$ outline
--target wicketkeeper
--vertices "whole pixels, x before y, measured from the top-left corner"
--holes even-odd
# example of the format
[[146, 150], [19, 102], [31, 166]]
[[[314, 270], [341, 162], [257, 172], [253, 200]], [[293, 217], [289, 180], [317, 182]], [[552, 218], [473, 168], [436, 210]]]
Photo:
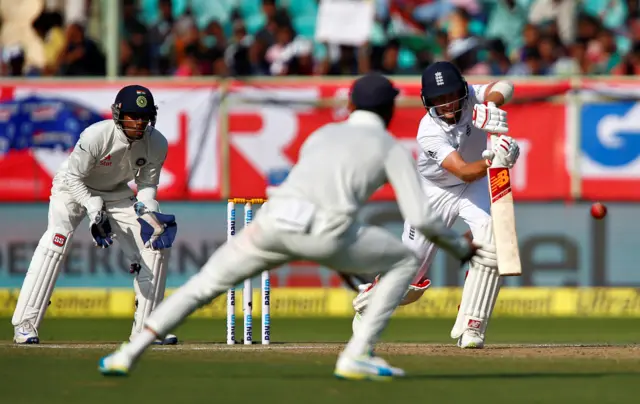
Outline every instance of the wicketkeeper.
[[[112, 106], [113, 119], [101, 121], [84, 130], [73, 151], [54, 176], [50, 199], [47, 229], [37, 246], [21, 289], [12, 322], [15, 329], [14, 342], [21, 344], [39, 344], [38, 330], [47, 309], [61, 266], [65, 259], [74, 231], [86, 216], [89, 220], [90, 232], [97, 248], [108, 248], [116, 238], [131, 264], [130, 271], [134, 274], [135, 314], [131, 337], [141, 331], [145, 320], [164, 296], [169, 250], [176, 236], [177, 228], [174, 215], [161, 214], [156, 196], [162, 166], [167, 155], [168, 145], [166, 138], [154, 127], [157, 116], [157, 108], [150, 90], [138, 85], [131, 85], [120, 89]], [[177, 344], [177, 338], [173, 335], [168, 335], [158, 343]], [[127, 184], [134, 179], [137, 186], [137, 196]]]

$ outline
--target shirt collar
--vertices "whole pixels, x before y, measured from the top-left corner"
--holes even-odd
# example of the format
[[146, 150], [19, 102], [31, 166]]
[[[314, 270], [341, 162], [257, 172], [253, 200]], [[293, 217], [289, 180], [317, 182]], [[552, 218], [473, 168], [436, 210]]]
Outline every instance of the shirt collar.
[[361, 110], [356, 110], [351, 113], [348, 119], [348, 123], [351, 124], [361, 126], [372, 126], [377, 127], [381, 129], [386, 130], [386, 126], [382, 118], [373, 112]]

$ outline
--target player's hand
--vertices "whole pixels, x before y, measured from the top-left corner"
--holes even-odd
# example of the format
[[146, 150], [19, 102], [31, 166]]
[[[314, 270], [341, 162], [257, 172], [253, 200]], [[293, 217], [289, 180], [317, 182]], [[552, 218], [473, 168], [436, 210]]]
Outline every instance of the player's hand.
[[407, 305], [413, 303], [421, 298], [421, 297], [429, 287], [431, 285], [431, 281], [429, 279], [425, 279], [420, 282], [409, 285], [408, 289], [403, 299], [400, 303], [399, 306]]
[[156, 212], [152, 212], [146, 209], [139, 201], [134, 207], [138, 216], [137, 220], [141, 227], [141, 237], [145, 247], [155, 250], [171, 248], [177, 234], [177, 226], [174, 215], [167, 215]]
[[498, 108], [494, 103], [490, 102], [486, 104], [477, 104], [474, 106], [472, 122], [475, 127], [490, 133], [504, 134], [508, 132], [507, 115], [506, 111]]
[[107, 215], [104, 210], [97, 211], [99, 212], [88, 213], [90, 220], [90, 232], [94, 240], [94, 246], [101, 248], [107, 248], [113, 244], [113, 235], [111, 226]]
[[467, 263], [471, 261], [475, 258], [477, 254], [477, 250], [479, 249], [479, 245], [471, 241], [465, 236], [461, 236], [462, 241], [461, 243], [465, 248], [465, 253], [459, 257], [460, 259], [461, 266], [463, 266]]
[[497, 254], [495, 245], [492, 244], [480, 243], [476, 241], [474, 243], [477, 247], [475, 254], [470, 261], [476, 264], [491, 268], [497, 268]]
[[487, 150], [482, 154], [483, 158], [488, 159], [493, 167], [503, 167], [512, 168], [516, 163], [520, 153], [519, 145], [517, 143], [514, 139], [506, 135], [500, 135], [497, 142], [493, 146], [491, 151]]
[[374, 287], [380, 279], [380, 275], [377, 275], [373, 281], [374, 282], [358, 285], [359, 292], [352, 302], [353, 307], [355, 311], [362, 314], [368, 305], [368, 301]]

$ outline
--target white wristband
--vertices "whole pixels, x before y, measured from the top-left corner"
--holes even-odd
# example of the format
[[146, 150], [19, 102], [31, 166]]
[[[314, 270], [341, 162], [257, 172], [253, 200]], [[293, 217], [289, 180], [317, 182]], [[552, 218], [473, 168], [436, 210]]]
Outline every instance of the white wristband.
[[491, 92], [495, 91], [500, 93], [503, 97], [505, 103], [509, 102], [512, 98], [514, 91], [514, 87], [512, 82], [502, 80], [495, 83], [491, 89]]

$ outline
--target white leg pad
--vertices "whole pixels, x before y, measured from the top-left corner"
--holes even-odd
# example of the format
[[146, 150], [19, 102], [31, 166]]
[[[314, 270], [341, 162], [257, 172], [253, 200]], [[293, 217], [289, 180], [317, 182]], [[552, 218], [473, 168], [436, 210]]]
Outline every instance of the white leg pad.
[[61, 264], [64, 260], [68, 246], [71, 241], [72, 232], [60, 227], [57, 227], [46, 231], [40, 240], [33, 256], [23, 283], [12, 320], [12, 325], [17, 326], [27, 321], [37, 330], [43, 318], [47, 308], [60, 271]]
[[142, 331], [146, 320], [150, 314], [164, 298], [169, 254], [169, 250], [154, 251], [150, 250], [144, 250], [141, 254], [142, 259], [140, 263], [141, 268], [134, 281], [135, 297], [135, 302], [136, 306], [132, 331], [132, 335], [136, 334]]
[[[451, 332], [451, 337], [457, 339], [467, 330], [472, 330], [477, 332], [483, 338], [484, 338], [488, 323], [496, 303], [501, 284], [499, 272], [497, 267], [489, 267], [473, 263], [470, 266], [467, 277], [464, 284], [461, 302], [455, 324]], [[493, 232], [490, 223], [476, 236], [485, 243], [493, 243]]]
[[451, 338], [458, 338], [467, 330], [472, 330], [478, 332], [483, 339], [488, 323], [489, 319], [495, 306], [500, 286], [500, 277], [497, 268], [491, 268], [483, 266], [472, 265], [469, 271], [463, 290], [462, 300], [456, 321], [451, 333]]

